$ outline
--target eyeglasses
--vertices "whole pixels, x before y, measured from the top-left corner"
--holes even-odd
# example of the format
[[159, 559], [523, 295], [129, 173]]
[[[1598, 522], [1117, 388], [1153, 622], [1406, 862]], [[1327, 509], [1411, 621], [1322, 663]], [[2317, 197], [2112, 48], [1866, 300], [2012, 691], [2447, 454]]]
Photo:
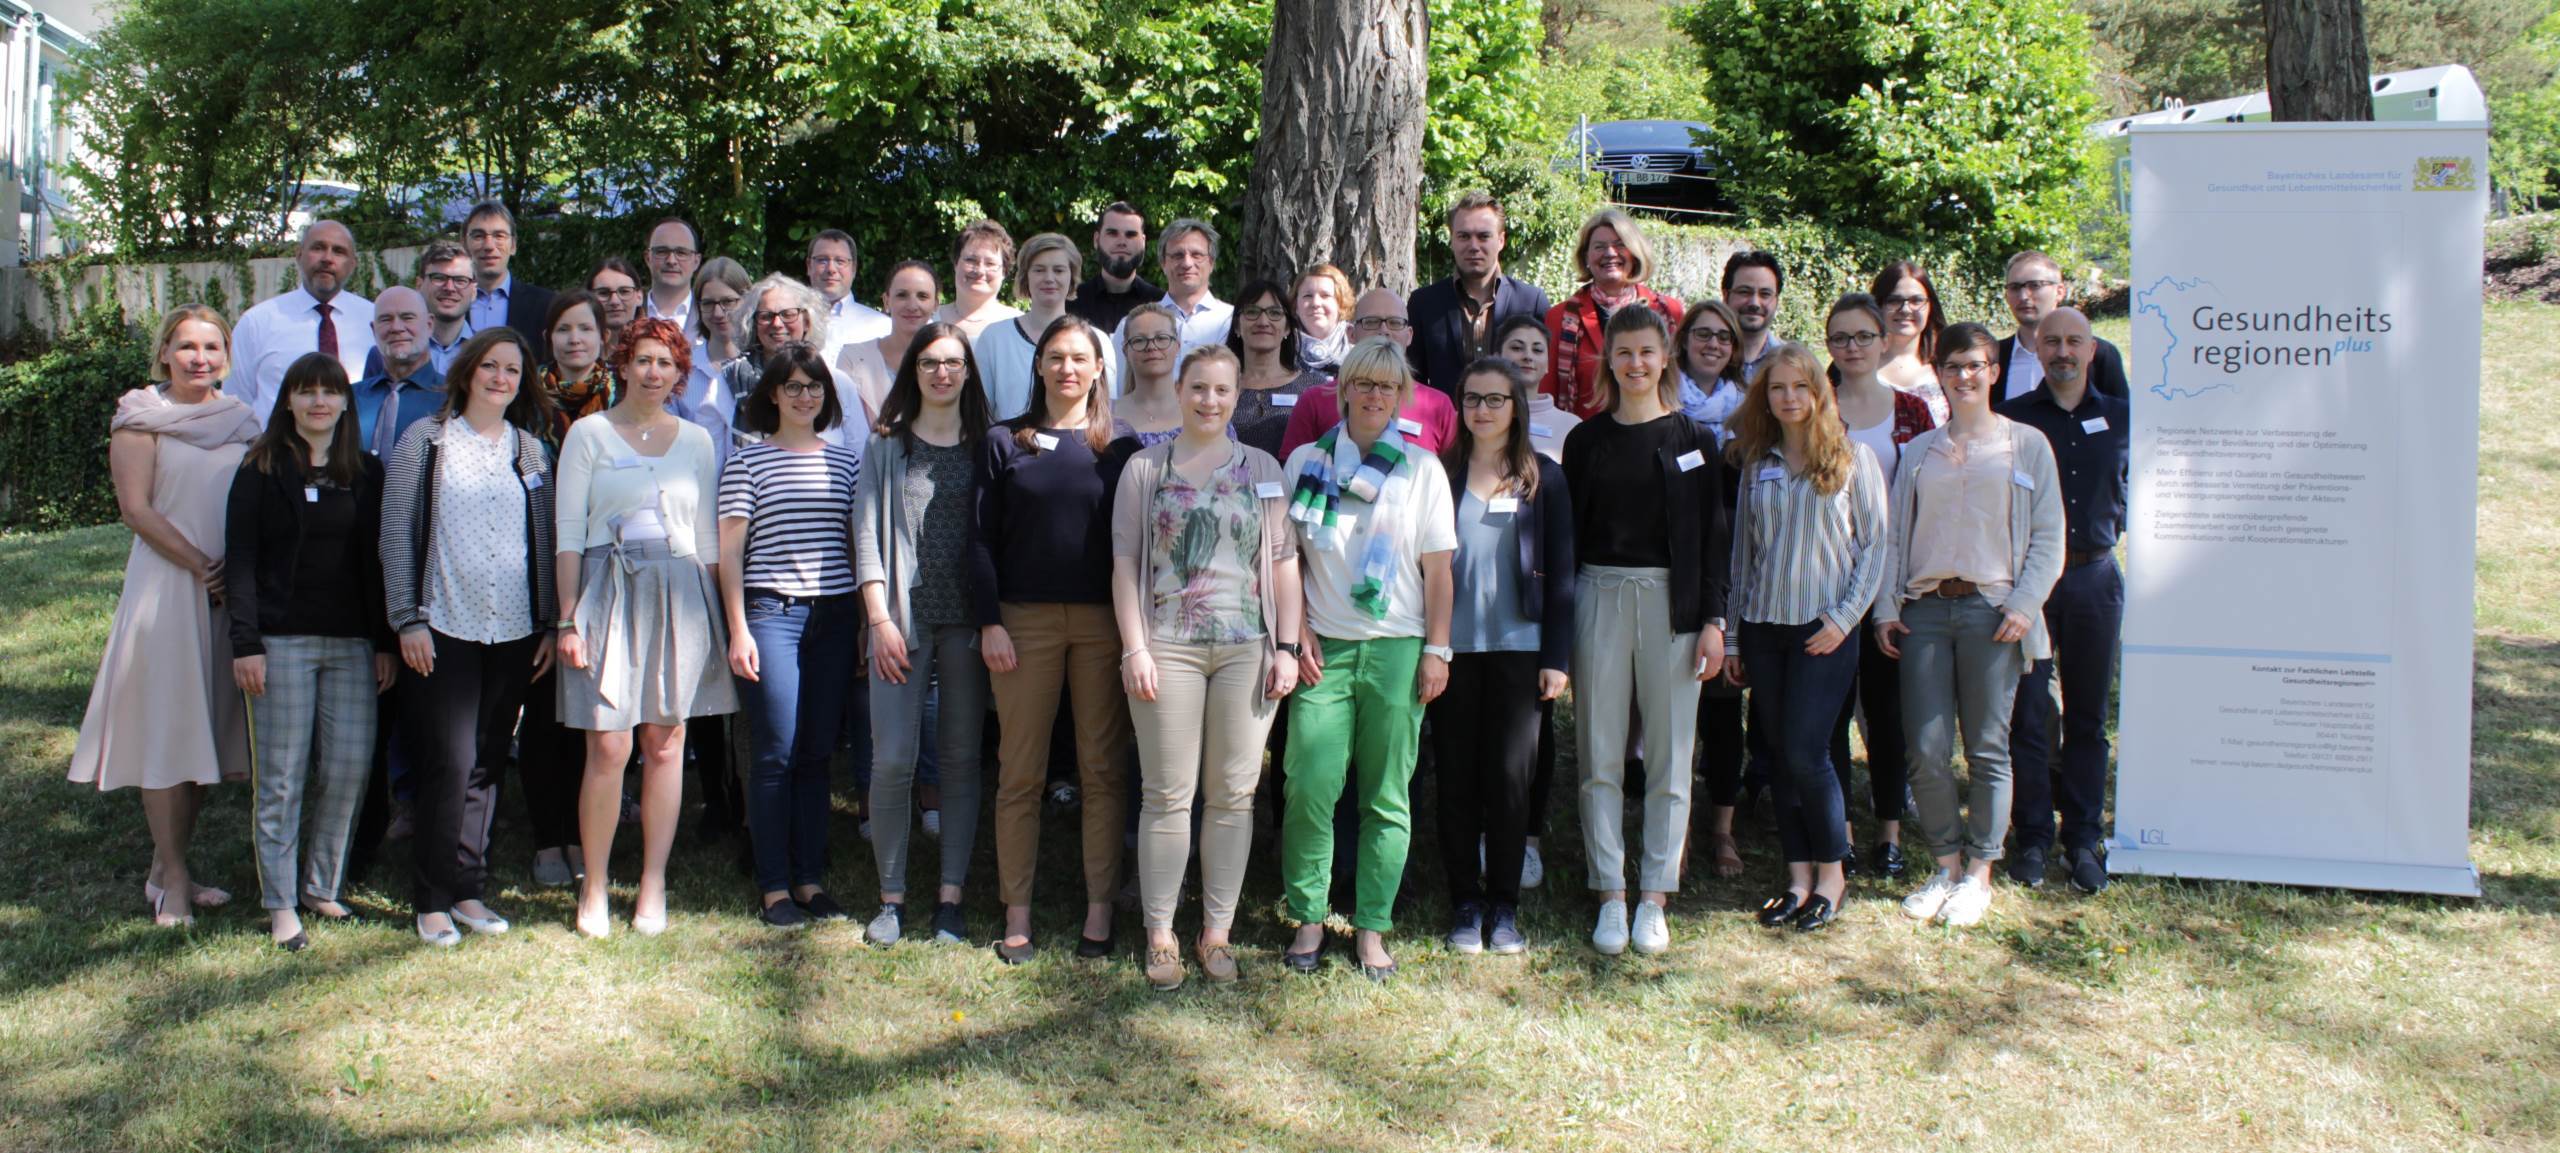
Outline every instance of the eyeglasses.
[[1699, 326], [1690, 330], [1687, 341], [1694, 345], [1709, 344], [1729, 346], [1735, 344], [1735, 338], [1730, 331]]
[[1361, 317], [1354, 321], [1354, 327], [1365, 333], [1402, 333], [1408, 331], [1411, 327], [1409, 320], [1403, 317], [1373, 317]]
[[966, 270], [981, 271], [992, 270], [1001, 271], [1004, 264], [1003, 259], [994, 257], [973, 256], [959, 261], [959, 267]]
[[1395, 394], [1401, 387], [1398, 382], [1371, 378], [1360, 378], [1343, 382], [1342, 389], [1352, 395], [1381, 396]]
[[779, 324], [796, 317], [805, 319], [808, 314], [806, 308], [794, 308], [779, 310], [759, 310], [754, 314], [753, 322], [758, 325]]
[[795, 380], [779, 385], [776, 390], [779, 395], [786, 398], [807, 398], [823, 396], [829, 386], [824, 384], [802, 380]]
[[594, 288], [591, 293], [599, 298], [611, 300], [638, 296], [641, 290], [636, 287], [619, 287], [617, 288]]
[[1926, 295], [1905, 295], [1897, 294], [1884, 297], [1881, 303], [1889, 309], [1923, 308], [1930, 302]]
[[829, 256], [811, 256], [806, 261], [806, 266], [813, 269], [818, 268], [850, 268], [854, 266], [854, 262], [851, 257]]
[[1826, 337], [1825, 344], [1832, 349], [1865, 349], [1874, 345], [1880, 337], [1878, 333], [1871, 331], [1861, 331], [1850, 333], [1834, 333]]
[[1507, 407], [1513, 399], [1508, 393], [1493, 393], [1471, 392], [1463, 395], [1461, 402], [1463, 407], [1471, 409], [1479, 408], [1497, 411]]
[[1285, 322], [1287, 314], [1285, 309], [1275, 306], [1258, 306], [1239, 309], [1238, 315], [1248, 321]]
[[512, 240], [512, 232], [502, 229], [472, 229], [465, 234], [468, 241], [492, 241], [502, 243]]
[[430, 285], [438, 287], [456, 288], [470, 285], [475, 282], [475, 278], [467, 274], [429, 274], [424, 278]]
[[949, 358], [921, 358], [916, 362], [918, 373], [936, 375], [960, 373], [965, 370], [967, 363], [964, 358], [951, 357]]
[[1987, 361], [1942, 362], [1938, 367], [1938, 371], [1943, 374], [1951, 374], [1961, 377], [1969, 377], [1987, 374], [1993, 371], [1993, 365]]
[[1179, 338], [1173, 335], [1161, 335], [1148, 337], [1129, 337], [1124, 339], [1125, 346], [1132, 352], [1154, 351], [1171, 347], [1178, 343]]
[[698, 257], [701, 252], [692, 248], [665, 246], [652, 246], [647, 251], [648, 257], [653, 260], [688, 259]]
[[2048, 279], [2009, 281], [2005, 286], [2005, 291], [2012, 294], [2030, 293], [2059, 286], [2060, 281]]

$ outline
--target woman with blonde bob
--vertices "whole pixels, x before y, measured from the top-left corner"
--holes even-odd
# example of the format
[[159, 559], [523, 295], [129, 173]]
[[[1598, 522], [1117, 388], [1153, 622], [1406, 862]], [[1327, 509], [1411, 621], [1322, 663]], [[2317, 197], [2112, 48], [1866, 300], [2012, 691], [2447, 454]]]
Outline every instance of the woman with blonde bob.
[[1686, 313], [1678, 298], [1656, 291], [1645, 283], [1656, 265], [1651, 246], [1631, 216], [1616, 208], [1607, 208], [1593, 214], [1580, 228], [1574, 248], [1574, 270], [1586, 281], [1575, 293], [1549, 310], [1546, 319], [1551, 358], [1539, 391], [1554, 397], [1560, 407], [1586, 420], [1612, 407], [1605, 374], [1607, 322], [1630, 307], [1641, 305], [1658, 315], [1666, 326], [1677, 329]]
[[1789, 887], [1761, 905], [1759, 923], [1811, 931], [1826, 927], [1836, 914], [1846, 886], [1842, 860], [1848, 854], [1842, 785], [1827, 762], [1830, 728], [1856, 681], [1860, 649], [1855, 636], [1882, 579], [1885, 523], [1884, 477], [1871, 451], [1847, 438], [1816, 356], [1802, 345], [1786, 342], [1767, 354], [1735, 415], [1728, 452], [1741, 477], [1736, 499], [1729, 602], [1737, 628], [1726, 642], [1727, 678], [1736, 685], [1752, 682], [1755, 719], [1778, 758], [1773, 787]]
[[1148, 979], [1158, 989], [1178, 988], [1184, 976], [1172, 923], [1188, 858], [1195, 796], [1205, 811], [1200, 843], [1203, 917], [1197, 958], [1210, 981], [1222, 983], [1237, 978], [1229, 934], [1251, 849], [1253, 799], [1262, 768], [1262, 750], [1279, 701], [1296, 686], [1296, 661], [1283, 658], [1274, 643], [1298, 635], [1302, 604], [1282, 466], [1268, 454], [1228, 438], [1228, 425], [1239, 391], [1237, 357], [1215, 344], [1186, 357], [1179, 378], [1184, 424], [1176, 438], [1139, 451], [1124, 468], [1115, 499], [1112, 526], [1114, 608], [1124, 654], [1120, 669], [1141, 756], [1143, 804], [1138, 848]]

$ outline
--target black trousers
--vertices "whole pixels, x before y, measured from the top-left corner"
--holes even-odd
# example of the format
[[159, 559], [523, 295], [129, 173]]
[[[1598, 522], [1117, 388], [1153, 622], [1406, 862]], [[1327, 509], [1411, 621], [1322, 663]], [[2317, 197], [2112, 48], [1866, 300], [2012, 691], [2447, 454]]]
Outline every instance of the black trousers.
[[1901, 701], [1899, 660], [1887, 657], [1877, 645], [1871, 615], [1860, 622], [1855, 643], [1859, 649], [1856, 689], [1842, 705], [1830, 739], [1829, 757], [1844, 801], [1851, 793], [1850, 732], [1856, 710], [1862, 704], [1867, 714], [1869, 746], [1867, 759], [1873, 817], [1880, 821], [1904, 819], [1908, 794], [1908, 770]]
[[[1450, 663], [1447, 690], [1428, 707], [1436, 761], [1439, 844], [1453, 905], [1487, 901], [1517, 905], [1544, 717], [1538, 700], [1539, 656], [1534, 652], [1459, 653]], [[1476, 850], [1480, 836], [1485, 849], [1480, 874]]]
[[527, 692], [536, 640], [533, 636], [497, 644], [480, 644], [431, 632], [435, 649], [434, 674], [421, 677], [405, 669], [398, 684], [411, 779], [414, 783], [413, 844], [416, 874], [413, 908], [419, 914], [448, 912], [455, 902], [482, 897], [490, 826], [495, 808], [497, 778], [505, 760], [514, 720]]
[[577, 807], [585, 763], [584, 733], [561, 724], [558, 712], [558, 674], [556, 669], [530, 683], [516, 735], [516, 767], [536, 849], [562, 848], [578, 843]]
[[[2061, 847], [2066, 851], [2098, 845], [2104, 838], [2103, 820], [2109, 752], [2105, 731], [2115, 678], [2124, 608], [2123, 579], [2111, 553], [2095, 561], [2065, 570], [2043, 608], [2056, 653], [2052, 660], [2036, 662], [2021, 680], [2014, 706], [2011, 736], [2013, 778], [2012, 827], [2019, 847], [2053, 845], [2056, 808], [2061, 816]], [[2059, 679], [2060, 757], [2053, 754]]]

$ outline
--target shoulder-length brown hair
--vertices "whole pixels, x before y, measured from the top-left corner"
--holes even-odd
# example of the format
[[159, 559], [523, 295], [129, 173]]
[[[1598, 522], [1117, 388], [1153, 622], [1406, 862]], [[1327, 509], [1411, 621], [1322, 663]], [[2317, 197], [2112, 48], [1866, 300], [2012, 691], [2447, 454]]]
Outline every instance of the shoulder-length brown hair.
[[1744, 399], [1727, 424], [1733, 432], [1727, 457], [1746, 472], [1742, 483], [1752, 483], [1748, 469], [1784, 442], [1784, 431], [1768, 403], [1769, 381], [1776, 371], [1792, 370], [1809, 383], [1815, 406], [1808, 418], [1802, 471], [1822, 495], [1839, 494], [1849, 481], [1854, 455], [1844, 422], [1839, 415], [1833, 390], [1824, 376], [1821, 360], [1804, 344], [1784, 341], [1770, 350], [1751, 377]]
[[502, 326], [481, 331], [457, 349], [446, 378], [446, 393], [442, 416], [458, 419], [468, 404], [472, 379], [482, 362], [500, 345], [513, 346], [525, 367], [515, 397], [504, 412], [507, 422], [538, 436], [553, 426], [553, 411], [549, 396], [536, 379], [528, 343], [512, 329]]
[[1041, 371], [1047, 348], [1060, 339], [1081, 338], [1089, 342], [1094, 354], [1096, 377], [1084, 401], [1086, 419], [1085, 440], [1096, 454], [1104, 450], [1113, 437], [1109, 374], [1104, 357], [1105, 337], [1091, 324], [1073, 313], [1065, 313], [1049, 324], [1035, 343], [1033, 361], [1034, 383], [1027, 412], [1006, 424], [1013, 429], [1017, 445], [1027, 451], [1037, 452], [1036, 431], [1053, 425], [1058, 415], [1049, 412], [1049, 391]]
[[966, 380], [957, 404], [963, 444], [975, 446], [995, 422], [971, 344], [964, 330], [951, 323], [935, 321], [924, 324], [912, 337], [881, 406], [873, 432], [882, 438], [897, 437], [910, 450], [913, 446], [913, 424], [924, 405], [918, 364], [923, 350], [940, 340], [952, 340], [961, 348]]
[[243, 465], [271, 477], [289, 470], [306, 474], [307, 445], [297, 427], [290, 400], [296, 394], [309, 389], [334, 394], [342, 401], [319, 474], [339, 488], [353, 488], [360, 473], [363, 448], [353, 389], [342, 364], [334, 356], [314, 351], [297, 358], [286, 370], [264, 431], [248, 448]]
[[1917, 283], [1926, 299], [1926, 309], [1922, 328], [1916, 346], [1916, 354], [1922, 362], [1934, 369], [1937, 340], [1948, 323], [1939, 297], [1927, 273], [1914, 261], [1902, 260], [1891, 263], [1879, 272], [1871, 283], [1869, 295], [1882, 307], [1882, 302], [1892, 294], [1901, 280], [1910, 279]]
[[1726, 362], [1715, 378], [1745, 385], [1740, 350], [1740, 326], [1737, 313], [1719, 297], [1704, 297], [1688, 305], [1680, 323], [1672, 333], [1670, 354], [1679, 371], [1708, 392], [1714, 391], [1707, 381], [1701, 381], [1690, 375], [1691, 367], [1687, 350], [1690, 331], [1706, 316], [1713, 315], [1722, 321], [1730, 338]]
[[1456, 487], [1463, 490], [1474, 447], [1472, 431], [1464, 417], [1465, 383], [1480, 376], [1499, 376], [1508, 387], [1512, 420], [1502, 454], [1504, 472], [1511, 491], [1522, 500], [1534, 497], [1538, 487], [1538, 459], [1530, 437], [1528, 409], [1535, 382], [1516, 365], [1497, 356], [1489, 355], [1478, 358], [1465, 367], [1454, 395], [1461, 409], [1456, 434], [1441, 453], [1442, 465]]

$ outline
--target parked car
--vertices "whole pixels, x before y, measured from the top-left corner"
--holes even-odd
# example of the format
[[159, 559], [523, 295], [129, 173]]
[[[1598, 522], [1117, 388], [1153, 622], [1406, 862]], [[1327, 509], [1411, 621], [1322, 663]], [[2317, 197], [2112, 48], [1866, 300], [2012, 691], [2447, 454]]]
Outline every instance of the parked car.
[[1709, 127], [1700, 122], [1650, 119], [1592, 122], [1574, 131], [1571, 148], [1590, 169], [1604, 173], [1612, 199], [1632, 206], [1673, 212], [1730, 212], [1734, 208], [1724, 188], [1726, 165], [1709, 142]]

